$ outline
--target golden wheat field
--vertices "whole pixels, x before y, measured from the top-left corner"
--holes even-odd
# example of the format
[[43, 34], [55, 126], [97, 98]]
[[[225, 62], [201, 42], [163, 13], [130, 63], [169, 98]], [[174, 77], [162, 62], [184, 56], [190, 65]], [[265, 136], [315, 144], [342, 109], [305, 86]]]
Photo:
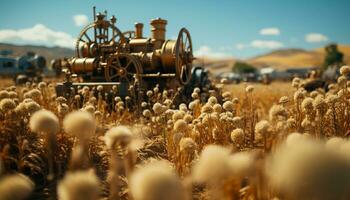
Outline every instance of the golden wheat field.
[[104, 89], [101, 85], [96, 88], [82, 87], [74, 98], [66, 99], [55, 95], [54, 84], [49, 81], [21, 86], [13, 86], [10, 81], [3, 80], [0, 95], [0, 200], [35, 199], [85, 200], [109, 199], [152, 200], [180, 200], [203, 199], [226, 200], [267, 200], [288, 199], [323, 200], [350, 199], [350, 94], [349, 67], [343, 66], [337, 83], [330, 84], [327, 92], [320, 89], [310, 92], [303, 90], [304, 80], [296, 78], [291, 82], [281, 83], [277, 82], [267, 85], [244, 83], [237, 85], [217, 85], [218, 91], [208, 98], [202, 98], [202, 92], [197, 88], [193, 90], [191, 103], [174, 106], [171, 92], [157, 88], [147, 91], [147, 96], [137, 110], [130, 105], [130, 99], [114, 96], [112, 108], [108, 108], [102, 97]]

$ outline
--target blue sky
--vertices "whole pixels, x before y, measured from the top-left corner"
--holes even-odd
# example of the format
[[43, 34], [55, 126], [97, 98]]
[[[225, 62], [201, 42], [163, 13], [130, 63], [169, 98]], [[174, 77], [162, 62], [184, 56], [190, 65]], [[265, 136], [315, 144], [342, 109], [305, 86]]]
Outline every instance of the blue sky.
[[0, 42], [23, 44], [41, 44], [51, 46], [70, 46], [74, 38], [78, 35], [81, 28], [74, 20], [74, 16], [83, 15], [77, 22], [81, 24], [86, 23], [84, 16], [88, 16], [89, 22], [92, 18], [92, 6], [96, 4], [98, 12], [106, 9], [110, 15], [115, 14], [117, 18], [117, 27], [123, 31], [133, 29], [134, 22], [141, 22], [145, 24], [144, 34], [149, 35], [149, 21], [153, 18], [160, 17], [168, 20], [167, 35], [170, 39], [176, 37], [181, 27], [189, 28], [191, 34], [195, 53], [199, 55], [211, 55], [215, 57], [226, 57], [231, 56], [241, 58], [245, 58], [257, 55], [281, 48], [300, 48], [311, 49], [320, 47], [330, 42], [335, 42], [343, 44], [350, 44], [350, 0], [340, 0], [225, 0], [196, 0], [192, 1], [186, 0], [151, 0], [147, 1], [137, 0], [128, 1], [114, 0], [60, 0], [54, 1], [34, 0], [28, 1], [6, 0], [1, 2], [0, 23]]

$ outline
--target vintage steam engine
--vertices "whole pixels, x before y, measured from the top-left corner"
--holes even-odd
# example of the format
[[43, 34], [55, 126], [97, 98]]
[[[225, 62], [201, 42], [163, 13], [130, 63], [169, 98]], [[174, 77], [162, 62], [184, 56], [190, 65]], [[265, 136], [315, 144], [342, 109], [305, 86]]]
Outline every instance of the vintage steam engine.
[[69, 74], [75, 74], [83, 78], [83, 83], [72, 83], [69, 79], [66, 83], [58, 84], [56, 88], [57, 94], [65, 96], [70, 92], [69, 89], [76, 86], [91, 85], [118, 85], [119, 91], [121, 96], [127, 96], [131, 88], [139, 90], [146, 90], [157, 85], [162, 88], [176, 88], [195, 83], [191, 79], [192, 74], [197, 74], [197, 82], [201, 83], [201, 76], [205, 76], [206, 72], [201, 68], [197, 67], [192, 69], [193, 56], [192, 43], [189, 31], [185, 28], [181, 29], [176, 40], [170, 40], [166, 39], [166, 29], [167, 21], [163, 19], [159, 18], [151, 20], [150, 24], [151, 28], [151, 36], [148, 38], [143, 35], [143, 23], [135, 23], [135, 31], [122, 32], [116, 27], [117, 21], [114, 15], [107, 21], [107, 12], [96, 14], [94, 6], [94, 22], [86, 26], [80, 33], [76, 42], [75, 52], [76, 56], [70, 59], [67, 66]]

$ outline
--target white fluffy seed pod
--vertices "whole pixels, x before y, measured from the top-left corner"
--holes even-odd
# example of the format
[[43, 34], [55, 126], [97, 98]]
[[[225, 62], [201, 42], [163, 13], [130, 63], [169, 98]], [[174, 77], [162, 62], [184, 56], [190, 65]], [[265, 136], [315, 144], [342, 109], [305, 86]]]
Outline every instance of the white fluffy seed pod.
[[2, 177], [2, 179], [0, 179], [0, 199], [3, 200], [22, 200], [27, 199], [32, 192], [34, 188], [34, 183], [27, 177], [21, 174], [15, 174], [6, 177]]
[[182, 138], [179, 143], [181, 153], [182, 152], [183, 152], [187, 153], [192, 154], [196, 151], [197, 147], [197, 145], [193, 139], [188, 137], [184, 137], [186, 138]]
[[238, 128], [236, 129], [235, 129], [232, 131], [230, 137], [231, 135], [231, 139], [234, 144], [237, 145], [241, 146], [243, 144], [244, 140], [244, 133], [242, 129]]
[[348, 76], [346, 75], [350, 74], [350, 67], [345, 65], [346, 66], [342, 66], [340, 69], [340, 74], [344, 76]]
[[228, 111], [229, 112], [235, 111], [234, 110], [234, 103], [230, 101], [225, 101], [227, 102], [224, 102], [223, 106], [224, 110]]
[[333, 137], [331, 138], [327, 141], [325, 145], [327, 149], [332, 150], [339, 150], [339, 149], [342, 145], [346, 143], [346, 140], [342, 139], [344, 138], [337, 137]]
[[57, 189], [58, 199], [61, 200], [98, 200], [99, 198], [100, 188], [100, 184], [99, 180], [93, 171], [94, 170], [88, 170], [86, 171], [68, 172], [65, 176], [62, 181], [59, 182]]
[[283, 146], [276, 150], [271, 159], [266, 167], [272, 188], [282, 195], [284, 199], [317, 199], [321, 200], [334, 199], [349, 199], [350, 172], [349, 174], [350, 166], [349, 160], [344, 156], [334, 151], [327, 150], [324, 145], [310, 139], [308, 140], [302, 140], [287, 146]]
[[35, 112], [40, 110], [41, 108], [41, 106], [37, 103], [34, 101], [30, 101], [25, 103], [26, 109], [29, 114], [33, 114]]
[[250, 85], [249, 84], [246, 88], [246, 92], [248, 93], [252, 93], [254, 89], [254, 86]]
[[154, 113], [157, 115], [163, 114], [162, 113], [166, 110], [163, 110], [163, 108], [162, 104], [161, 104], [157, 102], [157, 103], [154, 104], [152, 110], [153, 108]]
[[212, 96], [208, 99], [208, 103], [213, 106], [213, 105], [217, 104], [217, 98], [213, 96]]
[[117, 126], [108, 130], [105, 135], [105, 141], [106, 145], [109, 149], [113, 149], [116, 144], [120, 144], [121, 146], [125, 146], [131, 142], [133, 135], [131, 131], [128, 127], [124, 126]]
[[254, 155], [253, 153], [245, 152], [239, 152], [241, 153], [236, 153], [230, 156], [229, 158], [229, 162], [231, 166], [232, 175], [236, 177], [237, 178], [241, 178], [253, 176], [255, 172]]
[[[280, 120], [286, 120], [288, 116], [288, 112], [287, 112], [286, 108], [281, 105], [274, 105], [270, 108], [269, 113], [269, 117], [270, 121], [274, 122]], [[311, 104], [312, 106], [312, 102], [311, 100]]]
[[95, 132], [96, 127], [94, 117], [89, 113], [85, 111], [75, 111], [66, 115], [63, 121], [63, 126], [65, 131], [69, 134], [76, 137], [81, 140], [88, 140]]
[[182, 111], [177, 111], [173, 114], [172, 119], [173, 121], [177, 121], [178, 120], [183, 119], [186, 113]]
[[177, 120], [174, 124], [174, 131], [179, 132], [185, 132], [187, 130], [188, 126], [188, 125], [185, 120], [179, 119], [181, 120]]
[[140, 166], [131, 176], [129, 187], [132, 196], [134, 200], [161, 200], [165, 199], [170, 200], [174, 200], [185, 199], [185, 191], [182, 185], [180, 180], [177, 176], [168, 162], [164, 161], [153, 161], [144, 165]]
[[262, 136], [268, 134], [270, 128], [270, 124], [269, 122], [265, 120], [262, 120], [258, 122], [255, 126], [255, 133], [262, 135]]
[[201, 112], [203, 113], [207, 113], [208, 114], [213, 112], [213, 108], [212, 105], [211, 105], [207, 103], [208, 104], [206, 104], [201, 108]]
[[231, 166], [229, 160], [230, 151], [223, 147], [215, 145], [208, 145], [202, 151], [198, 160], [195, 164], [193, 168], [193, 173], [192, 173], [194, 181], [201, 183], [205, 183], [215, 185], [219, 183], [226, 178], [231, 174]]
[[9, 98], [5, 98], [1, 100], [0, 103], [0, 111], [4, 113], [6, 113], [15, 109], [16, 108], [16, 104], [15, 103], [12, 99]]
[[31, 130], [34, 132], [40, 133], [55, 134], [58, 132], [59, 128], [59, 121], [56, 115], [50, 111], [46, 110], [41, 110], [36, 112], [31, 116], [29, 125]]

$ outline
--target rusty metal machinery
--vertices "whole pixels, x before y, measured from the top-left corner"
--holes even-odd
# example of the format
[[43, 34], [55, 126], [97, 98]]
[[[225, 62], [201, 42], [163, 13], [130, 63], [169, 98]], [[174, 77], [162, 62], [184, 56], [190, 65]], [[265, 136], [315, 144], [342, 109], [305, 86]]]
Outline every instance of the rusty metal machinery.
[[73, 74], [82, 75], [88, 82], [112, 82], [129, 85], [129, 86], [137, 84], [146, 87], [149, 81], [166, 80], [165, 82], [173, 84], [175, 87], [187, 84], [191, 79], [192, 62], [194, 59], [193, 54], [192, 43], [189, 31], [184, 28], [181, 29], [176, 40], [170, 40], [166, 39], [166, 29], [167, 21], [159, 18], [150, 21], [151, 31], [151, 36], [147, 38], [143, 34], [143, 29], [144, 25], [141, 23], [135, 23], [135, 30], [123, 32], [118, 29], [116, 25], [118, 20], [113, 16], [107, 21], [107, 12], [96, 14], [94, 7], [94, 21], [82, 30], [77, 39], [75, 51], [76, 55], [69, 60], [69, 71]]

